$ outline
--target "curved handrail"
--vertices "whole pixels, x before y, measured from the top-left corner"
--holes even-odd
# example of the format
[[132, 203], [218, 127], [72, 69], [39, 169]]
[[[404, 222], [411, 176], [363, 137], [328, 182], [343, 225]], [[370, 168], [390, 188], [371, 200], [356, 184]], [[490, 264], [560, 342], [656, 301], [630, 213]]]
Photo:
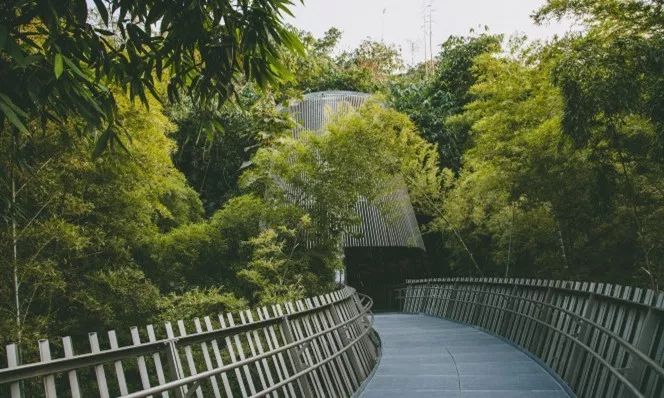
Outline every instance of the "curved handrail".
[[[527, 287], [549, 288], [563, 292], [567, 292], [577, 294], [584, 294], [590, 291], [609, 300], [631, 305], [644, 307], [664, 312], [664, 291], [656, 291], [649, 289], [599, 282], [578, 281], [566, 280], [551, 280], [520, 278], [495, 278], [456, 277], [450, 278], [406, 279], [406, 285], [428, 284], [435, 283], [460, 283], [511, 286], [517, 285]], [[633, 298], [628, 298], [616, 296], [616, 294], [624, 295], [624, 289], [630, 289], [633, 295], [639, 294], [644, 300], [643, 302]]]
[[[637, 397], [643, 398], [644, 396], [639, 392], [637, 388], [630, 383], [620, 372], [612, 367], [607, 361], [585, 344], [569, 333], [557, 328], [553, 327], [538, 319], [532, 316], [521, 313], [514, 310], [505, 309], [499, 306], [484, 304], [479, 304], [480, 306], [506, 311], [515, 315], [526, 318], [537, 323], [548, 327], [552, 330], [562, 335], [588, 351], [588, 353], [600, 361], [612, 373], [622, 381], [633, 393], [637, 394]], [[462, 303], [475, 304], [473, 301], [453, 299], [450, 301], [453, 301]]]
[[[91, 389], [98, 389], [101, 396], [119, 395], [123, 397], [145, 397], [168, 391], [177, 398], [201, 395], [218, 397], [236, 395], [235, 390], [239, 387], [243, 396], [262, 396], [283, 387], [293, 396], [328, 396], [328, 389], [336, 389], [340, 395], [352, 395], [377, 363], [377, 347], [369, 335], [373, 329], [372, 300], [347, 286], [334, 292], [319, 296], [272, 306], [272, 314], [264, 307], [233, 314], [219, 314], [218, 328], [214, 328], [210, 317], [204, 317], [204, 327], [198, 319], [194, 319], [196, 333], [188, 333], [184, 321], [177, 321], [180, 336], [176, 336], [170, 323], [165, 324], [167, 339], [156, 339], [153, 326], [146, 327], [150, 342], [141, 343], [138, 328], [132, 328], [133, 345], [119, 347], [114, 330], [108, 332], [111, 349], [100, 350], [96, 333], [91, 333], [91, 353], [74, 356], [69, 342], [69, 355], [65, 346], [65, 358], [51, 359], [47, 340], [40, 341], [41, 362], [18, 366], [10, 362], [10, 368], [0, 369], [0, 396], [5, 396], [6, 387], [13, 398], [21, 397], [23, 392], [42, 390], [47, 397], [54, 397], [60, 389], [74, 397], [88, 396]], [[134, 362], [130, 367], [138, 378], [126, 378], [122, 361]], [[117, 376], [112, 391], [107, 382], [106, 366], [115, 371], [109, 377]], [[62, 375], [70, 384], [55, 382], [56, 375]], [[91, 367], [94, 371], [92, 377], [79, 380]], [[235, 324], [238, 315], [242, 324]], [[334, 360], [336, 365], [325, 365]]]
[[[236, 334], [262, 327], [276, 324], [282, 320], [283, 316], [276, 315], [272, 317], [243, 324], [219, 328], [214, 330], [184, 336], [161, 339], [156, 341], [118, 348], [113, 350], [107, 350], [96, 353], [81, 354], [74, 357], [56, 359], [49, 362], [40, 362], [22, 365], [16, 367], [0, 369], [0, 384], [9, 383], [27, 378], [43, 376], [55, 373], [65, 372], [83, 367], [88, 367], [139, 356], [161, 351], [171, 342], [176, 342], [182, 345], [189, 345], [204, 341]], [[330, 302], [317, 307], [299, 310], [287, 316], [293, 318], [305, 315], [335, 304], [349, 297], [339, 297]]]
[[[578, 314], [572, 311], [547, 303], [524, 297], [516, 296], [505, 293], [491, 292], [484, 290], [472, 290], [471, 293], [475, 293], [490, 294], [535, 304], [539, 306], [543, 306], [565, 314], [577, 319], [591, 326], [617, 342], [623, 347], [641, 360], [645, 362], [662, 377], [664, 377], [664, 368], [623, 338], [597, 323]], [[525, 316], [539, 323], [544, 323], [537, 319], [515, 311], [496, 306], [489, 305], [485, 303], [477, 303], [473, 301], [449, 298], [450, 301], [462, 302], [497, 309], [504, 310], [521, 316]], [[445, 288], [438, 291], [470, 292], [465, 290], [452, 288]], [[414, 296], [411, 298], [431, 298], [436, 299], [440, 296]], [[566, 332], [559, 330], [562, 334]], [[434, 289], [434, 287], [429, 288]]]
[[581, 396], [622, 396], [626, 394], [641, 398], [656, 397], [664, 391], [664, 368], [661, 364], [664, 341], [658, 334], [664, 329], [663, 295], [656, 292], [642, 289], [600, 284], [522, 279], [484, 278], [439, 278], [431, 279], [407, 280], [404, 298], [404, 312], [421, 312], [475, 325], [511, 341], [538, 357], [562, 378]]
[[[244, 366], [252, 364], [275, 355], [286, 351], [338, 330], [353, 323], [363, 317], [367, 316], [370, 312], [372, 301], [367, 305], [365, 305], [361, 312], [349, 319], [339, 324], [316, 333], [304, 338], [256, 356], [224, 366], [181, 379], [155, 387], [123, 396], [122, 398], [142, 398], [166, 391], [170, 391], [178, 387], [189, 385], [208, 379], [213, 376], [231, 371]], [[263, 396], [312, 372], [351, 348], [372, 330], [371, 324], [362, 331], [362, 332], [340, 351], [284, 380], [277, 384], [254, 394], [250, 397], [256, 397]]]

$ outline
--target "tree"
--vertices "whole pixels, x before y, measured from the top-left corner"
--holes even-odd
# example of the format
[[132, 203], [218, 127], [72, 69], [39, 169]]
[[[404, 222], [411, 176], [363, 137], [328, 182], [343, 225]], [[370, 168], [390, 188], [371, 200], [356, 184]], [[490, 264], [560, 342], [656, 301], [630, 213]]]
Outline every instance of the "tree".
[[312, 223], [307, 215], [303, 215], [295, 228], [289, 228], [283, 225], [276, 228], [263, 229], [257, 236], [250, 239], [246, 242], [251, 248], [252, 256], [246, 267], [238, 271], [238, 276], [246, 280], [256, 287], [255, 294], [259, 304], [265, 305], [289, 301], [295, 301], [305, 297], [307, 290], [310, 290], [312, 281], [319, 282], [317, 276], [313, 275], [307, 262], [307, 257], [299, 255], [306, 244], [306, 233]]
[[[386, 107], [377, 101], [370, 101], [357, 110], [347, 109], [328, 124], [323, 134], [306, 133], [297, 138], [283, 137], [258, 150], [253, 159], [253, 167], [243, 174], [242, 183], [246, 187], [260, 193], [267, 209], [282, 209], [288, 215], [287, 222], [271, 222], [272, 232], [265, 232], [250, 242], [255, 251], [249, 267], [242, 275], [257, 285], [268, 286], [282, 270], [299, 269], [293, 275], [314, 275], [318, 278], [317, 286], [332, 282], [332, 271], [340, 266], [342, 236], [352, 231], [360, 220], [354, 209], [359, 197], [363, 197], [379, 206], [389, 216], [391, 210], [389, 201], [381, 200], [405, 182], [415, 203], [420, 203], [423, 197], [438, 191], [439, 187], [428, 182], [437, 180], [437, 152], [435, 146], [424, 141], [416, 132], [413, 125], [406, 116]], [[290, 276], [274, 284], [297, 292], [300, 282]], [[272, 298], [274, 290], [266, 289], [260, 293]], [[312, 221], [303, 224], [303, 219]]]
[[569, 15], [583, 23], [587, 28], [587, 33], [567, 39], [559, 44], [561, 59], [553, 74], [556, 84], [561, 88], [565, 104], [563, 127], [566, 134], [573, 138], [577, 146], [592, 151], [594, 157], [611, 171], [606, 176], [617, 189], [614, 195], [629, 212], [641, 255], [638, 262], [642, 271], [649, 278], [651, 287], [656, 288], [663, 272], [661, 230], [659, 220], [662, 207], [661, 162], [664, 157], [664, 61], [661, 50], [664, 44], [664, 11], [662, 2], [641, 0], [619, 1], [584, 0], [580, 1], [550, 1], [535, 14], [535, 20], [541, 21], [547, 18]]
[[197, 190], [203, 202], [207, 214], [211, 214], [222, 206], [228, 199], [239, 194], [238, 179], [244, 167], [258, 147], [286, 129], [291, 125], [289, 117], [285, 110], [278, 109], [271, 93], [261, 93], [253, 84], [248, 84], [239, 91], [236, 101], [226, 103], [220, 107], [196, 105], [193, 101], [171, 105], [168, 113], [177, 124], [177, 128], [173, 135], [178, 147], [173, 155], [174, 163], [186, 176], [189, 184]]
[[336, 55], [333, 53], [342, 32], [335, 28], [330, 28], [322, 38], [317, 39], [307, 32], [299, 32], [300, 39], [304, 43], [305, 53], [301, 54], [292, 53], [286, 56], [288, 68], [293, 71], [294, 79], [280, 86], [277, 97], [280, 100], [296, 97], [304, 93], [331, 90], [346, 90], [373, 93], [385, 91], [390, 79], [403, 67], [400, 51], [397, 47], [368, 39], [363, 41], [356, 49]]
[[[223, 103], [233, 92], [238, 73], [264, 86], [287, 75], [281, 62], [281, 52], [285, 49], [301, 49], [298, 39], [283, 25], [282, 16], [289, 13], [290, 0], [239, 1], [215, 0], [201, 2], [189, 1], [181, 3], [146, 0], [128, 2], [117, 0], [95, 0], [93, 9], [87, 2], [71, 0], [54, 2], [13, 0], [0, 4], [0, 79], [4, 82], [0, 97], [0, 126], [5, 130], [9, 126], [22, 134], [29, 134], [28, 125], [31, 121], [63, 123], [71, 117], [82, 119], [81, 131], [99, 133], [97, 152], [119, 141], [116, 102], [110, 84], [127, 91], [131, 99], [138, 98], [147, 106], [147, 93], [156, 94], [155, 79], [168, 78], [168, 95], [171, 100], [178, 99], [181, 92], [189, 92], [197, 101]], [[99, 24], [94, 23], [93, 10], [97, 12]]]
[[479, 35], [466, 37], [452, 36], [442, 44], [442, 48], [436, 59], [436, 69], [432, 77], [428, 78], [416, 66], [389, 86], [390, 102], [396, 109], [409, 115], [420, 131], [423, 137], [430, 142], [438, 144], [440, 152], [441, 166], [459, 171], [461, 157], [466, 147], [468, 136], [468, 126], [457, 125], [451, 126], [446, 123], [447, 117], [461, 112], [463, 108], [472, 98], [469, 89], [477, 81], [473, 67], [475, 58], [486, 53], [498, 53], [501, 49], [502, 36], [483, 33]]
[[[454, 267], [490, 275], [503, 275], [508, 268], [514, 273], [522, 275], [532, 272], [539, 275], [554, 276], [565, 265], [563, 248], [557, 242], [557, 226], [562, 214], [558, 206], [565, 206], [566, 197], [560, 201], [556, 200], [556, 190], [560, 190], [560, 184], [570, 185], [570, 181], [562, 182], [560, 176], [571, 156], [570, 146], [560, 134], [559, 125], [562, 105], [559, 94], [549, 81], [550, 63], [540, 63], [537, 57], [530, 54], [534, 49], [520, 47], [518, 42], [510, 60], [487, 54], [475, 59], [476, 82], [469, 93], [474, 98], [462, 113], [451, 117], [445, 122], [452, 126], [459, 124], [471, 127], [470, 140], [471, 144], [464, 154], [459, 177], [448, 184], [444, 200], [444, 211], [436, 222], [439, 228], [449, 233]], [[465, 240], [457, 239], [460, 234]]]
[[[177, 102], [183, 92], [197, 104], [221, 106], [234, 92], [238, 81], [252, 80], [262, 88], [287, 76], [281, 60], [284, 50], [301, 50], [297, 37], [284, 27], [282, 19], [292, 2], [286, 0], [181, 2], [94, 0], [94, 4], [83, 1], [8, 1], [0, 4], [0, 121], [2, 148], [2, 217], [5, 222], [3, 256], [9, 260], [3, 270], [8, 281], [1, 295], [12, 295], [14, 322], [3, 323], [4, 336], [15, 336], [20, 341], [30, 310], [36, 313], [31, 330], [38, 334], [49, 328], [60, 331], [75, 330], [102, 312], [93, 293], [86, 291], [86, 278], [95, 273], [108, 284], [99, 288], [120, 293], [132, 288], [113, 288], [110, 283], [134, 283], [144, 287], [141, 271], [136, 271], [132, 251], [157, 234], [200, 218], [200, 201], [172, 166], [170, 159], [171, 143], [163, 135], [171, 127], [160, 111], [160, 80], [167, 80], [166, 91], [171, 102]], [[99, 156], [106, 148], [119, 146], [147, 153], [126, 153], [97, 160], [88, 158], [82, 149]], [[62, 300], [60, 311], [82, 310], [82, 315], [74, 318], [59, 312], [59, 317], [73, 322], [67, 326], [54, 321], [51, 303]], [[128, 103], [136, 99], [158, 112], [143, 113]]]
[[[481, 271], [484, 275], [511, 275], [619, 281], [644, 285], [649, 274], [642, 272], [643, 260], [638, 225], [634, 223], [629, 185], [625, 183], [624, 175], [635, 181], [648, 202], [640, 201], [639, 206], [647, 206], [654, 218], [661, 214], [662, 206], [654, 182], [661, 174], [650, 166], [644, 168], [624, 167], [616, 148], [597, 140], [596, 146], [582, 146], [563, 129], [567, 105], [563, 91], [552, 78], [568, 54], [556, 44], [547, 46], [528, 45], [519, 40], [513, 42], [509, 56], [483, 55], [476, 59], [477, 83], [469, 89], [473, 98], [462, 113], [448, 118], [447, 123], [471, 126], [470, 145], [464, 154], [459, 176], [446, 182], [442, 215], [436, 225], [449, 236], [448, 245], [454, 270], [464, 274]], [[637, 117], [630, 117], [620, 133], [640, 143], [653, 133], [648, 124]], [[659, 241], [653, 241], [656, 245], [652, 253], [658, 253]], [[650, 226], [657, 230], [652, 220]]]
[[[202, 207], [196, 193], [187, 186], [185, 178], [175, 169], [170, 158], [174, 145], [165, 135], [173, 126], [163, 114], [159, 102], [150, 99], [150, 111], [134, 104], [124, 95], [116, 93], [119, 108], [118, 122], [132, 133], [132, 141], [128, 145], [130, 152], [120, 151], [93, 158], [94, 139], [87, 136], [70, 136], [69, 131], [56, 124], [50, 124], [17, 142], [11, 136], [3, 135], [0, 157], [3, 166], [12, 172], [13, 199], [1, 209], [7, 223], [1, 231], [0, 266], [3, 282], [0, 286], [0, 293], [3, 316], [0, 325], [5, 342], [56, 334], [66, 334], [95, 329], [99, 325], [125, 325], [129, 322], [142, 323], [149, 312], [157, 310], [155, 298], [159, 292], [136, 260], [136, 251], [156, 236], [179, 225], [201, 220]], [[133, 291], [143, 292], [136, 299], [135, 313], [125, 310], [128, 294]], [[17, 168], [13, 157], [17, 153], [35, 165], [32, 169]], [[6, 180], [3, 189], [12, 187]]]

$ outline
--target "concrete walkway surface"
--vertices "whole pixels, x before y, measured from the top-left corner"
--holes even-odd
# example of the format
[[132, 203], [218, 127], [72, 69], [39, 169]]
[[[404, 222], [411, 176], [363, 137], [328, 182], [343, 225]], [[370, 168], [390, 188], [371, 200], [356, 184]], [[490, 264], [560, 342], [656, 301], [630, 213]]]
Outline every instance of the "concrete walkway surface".
[[383, 346], [382, 358], [377, 371], [360, 396], [364, 398], [408, 398], [412, 397], [483, 398], [564, 398], [569, 396], [553, 376], [527, 355], [510, 344], [477, 329], [442, 319], [424, 315], [402, 314], [380, 314], [375, 316], [375, 327], [381, 338]]

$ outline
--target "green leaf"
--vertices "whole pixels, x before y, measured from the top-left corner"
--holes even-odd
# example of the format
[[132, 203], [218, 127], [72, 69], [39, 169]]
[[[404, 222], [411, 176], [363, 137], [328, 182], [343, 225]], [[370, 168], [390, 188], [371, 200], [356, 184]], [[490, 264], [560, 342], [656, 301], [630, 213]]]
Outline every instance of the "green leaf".
[[58, 52], [55, 56], [54, 63], [54, 71], [56, 79], [59, 79], [62, 74], [64, 70], [63, 60], [63, 56], [59, 53]]
[[105, 151], [109, 144], [111, 140], [114, 133], [111, 128], [107, 128], [101, 135], [97, 140], [93, 154], [93, 157], [97, 158]]
[[62, 57], [64, 62], [66, 63], [70, 70], [74, 71], [77, 75], [86, 80], [90, 79], [79, 69], [77, 65], [68, 58], [63, 56]]
[[102, 0], [94, 0], [94, 2], [102, 20], [107, 27], [108, 25], [108, 17], [109, 19], [108, 11], [105, 6], [105, 5]]
[[18, 130], [27, 135], [30, 134], [26, 127], [20, 119], [19, 117], [12, 109], [8, 104], [3, 101], [0, 104], [0, 109], [4, 114], [10, 122], [10, 123], [14, 125]]

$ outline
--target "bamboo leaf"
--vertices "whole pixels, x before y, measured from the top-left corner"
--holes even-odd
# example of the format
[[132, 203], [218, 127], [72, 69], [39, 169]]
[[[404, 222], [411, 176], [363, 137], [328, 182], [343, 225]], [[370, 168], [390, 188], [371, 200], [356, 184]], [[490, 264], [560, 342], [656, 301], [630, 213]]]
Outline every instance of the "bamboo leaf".
[[60, 53], [56, 53], [54, 60], [54, 72], [56, 79], [60, 78], [64, 70], [63, 57]]
[[102, 0], [94, 0], [94, 2], [99, 13], [105, 25], [108, 26], [108, 17], [109, 19], [108, 11], [105, 6]]
[[97, 140], [93, 154], [93, 157], [97, 158], [103, 153], [108, 146], [114, 132], [108, 127], [101, 135]]
[[18, 130], [27, 135], [29, 134], [29, 132], [24, 124], [16, 113], [12, 109], [9, 105], [2, 101], [0, 104], [0, 109], [4, 114], [10, 122], [11, 124], [15, 126]]

